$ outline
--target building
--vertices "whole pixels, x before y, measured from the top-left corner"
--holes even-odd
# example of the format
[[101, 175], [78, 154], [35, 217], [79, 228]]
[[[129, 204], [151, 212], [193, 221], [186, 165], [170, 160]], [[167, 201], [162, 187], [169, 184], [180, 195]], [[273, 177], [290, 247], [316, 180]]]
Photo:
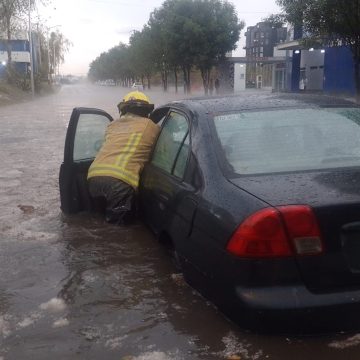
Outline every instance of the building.
[[[22, 32], [18, 32], [10, 42], [12, 62], [15, 69], [18, 72], [25, 75], [29, 71], [30, 61], [30, 50], [28, 33], [24, 31]], [[4, 77], [7, 63], [8, 62], [7, 43], [6, 37], [2, 34], [0, 34], [0, 78]], [[33, 55], [34, 73], [37, 73], [39, 71], [39, 67], [41, 63], [40, 48], [40, 43], [38, 37], [36, 33], [32, 33], [33, 51]]]
[[295, 91], [302, 91], [323, 92], [335, 94], [342, 94], [355, 95], [354, 65], [350, 48], [346, 46], [326, 47], [318, 49], [310, 48], [306, 48], [301, 41], [303, 34], [299, 30], [294, 32], [294, 38], [284, 43], [278, 45], [278, 50], [292, 51], [291, 83], [288, 90]]
[[[246, 83], [247, 87], [254, 87], [258, 88], [267, 87], [271, 88], [273, 85], [273, 68], [272, 64], [265, 60], [275, 57], [274, 56], [274, 46], [287, 40], [287, 27], [274, 27], [270, 22], [260, 22], [254, 26], [249, 26], [245, 34], [246, 38], [246, 46], [244, 47], [248, 61], [246, 72]], [[286, 56], [285, 54], [275, 54], [275, 55]]]

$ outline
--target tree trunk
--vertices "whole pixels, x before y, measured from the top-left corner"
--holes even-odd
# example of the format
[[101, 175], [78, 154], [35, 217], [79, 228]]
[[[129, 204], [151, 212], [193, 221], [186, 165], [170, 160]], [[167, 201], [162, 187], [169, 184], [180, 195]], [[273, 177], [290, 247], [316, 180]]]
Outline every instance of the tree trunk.
[[147, 75], [147, 84], [149, 91], [151, 88], [151, 76], [149, 75]]
[[187, 91], [190, 95], [191, 91], [191, 66], [188, 66], [187, 69]]
[[11, 20], [8, 16], [5, 21], [6, 25], [6, 31], [7, 35], [6, 48], [8, 60], [6, 65], [7, 75], [7, 81], [10, 83], [12, 83], [12, 54], [11, 35]]
[[187, 86], [187, 79], [186, 68], [185, 66], [182, 68], [183, 72], [183, 80], [184, 94], [188, 93], [187, 92], [188, 87]]
[[184, 82], [184, 93], [186, 94], [190, 94], [191, 92], [191, 81], [190, 77], [191, 73], [191, 66], [186, 65], [188, 66], [183, 66], [183, 70]]
[[163, 87], [163, 91], [166, 92], [168, 88], [168, 75], [166, 70], [162, 70], [161, 73]]
[[201, 68], [200, 70], [203, 82], [204, 91], [205, 95], [208, 95], [209, 93], [209, 89], [210, 73], [210, 69]]
[[141, 82], [143, 86], [143, 88], [145, 88], [144, 79], [144, 75], [141, 75]]
[[7, 50], [8, 60], [8, 64], [10, 65], [12, 61], [12, 53], [11, 38], [11, 34], [10, 27], [8, 27], [7, 30], [7, 47], [6, 45]]
[[177, 69], [175, 66], [174, 70], [175, 86], [175, 93], [178, 93], [178, 80]]

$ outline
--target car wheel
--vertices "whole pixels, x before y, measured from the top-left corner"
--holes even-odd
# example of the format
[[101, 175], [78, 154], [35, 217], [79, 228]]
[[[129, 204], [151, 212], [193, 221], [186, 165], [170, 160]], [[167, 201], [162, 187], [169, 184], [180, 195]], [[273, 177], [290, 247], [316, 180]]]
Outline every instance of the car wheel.
[[164, 233], [159, 236], [159, 241], [164, 247], [166, 251], [170, 256], [173, 263], [177, 271], [178, 272], [182, 272], [182, 270], [181, 261], [177, 251], [173, 242], [171, 238], [168, 234]]
[[182, 269], [180, 257], [179, 257], [178, 253], [175, 248], [173, 248], [172, 255], [172, 260], [175, 267], [178, 272], [182, 272]]

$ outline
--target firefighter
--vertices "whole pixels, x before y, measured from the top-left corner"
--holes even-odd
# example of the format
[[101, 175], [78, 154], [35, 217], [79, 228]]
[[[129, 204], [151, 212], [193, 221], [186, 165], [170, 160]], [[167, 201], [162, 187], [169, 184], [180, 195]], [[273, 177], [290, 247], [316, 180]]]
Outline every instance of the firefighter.
[[118, 105], [120, 117], [108, 125], [105, 136], [105, 141], [88, 171], [89, 192], [94, 201], [98, 203], [105, 200], [105, 211], [106, 221], [120, 225], [129, 223], [134, 219], [136, 211], [136, 195], [139, 182], [139, 177], [144, 165], [148, 161], [154, 143], [160, 131], [159, 126], [152, 122], [148, 117], [154, 107], [146, 95], [138, 91], [134, 91], [127, 94]]

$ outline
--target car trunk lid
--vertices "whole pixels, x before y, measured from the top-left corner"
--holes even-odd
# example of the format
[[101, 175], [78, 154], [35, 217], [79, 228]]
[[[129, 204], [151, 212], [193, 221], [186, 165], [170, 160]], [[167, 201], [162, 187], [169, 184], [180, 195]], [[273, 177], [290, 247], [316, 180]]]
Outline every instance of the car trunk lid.
[[296, 205], [307, 205], [311, 206], [319, 224], [325, 251], [321, 255], [311, 256], [297, 256], [296, 261], [305, 285], [314, 292], [325, 292], [343, 288], [360, 287], [360, 169], [355, 168], [327, 171], [314, 171], [301, 173], [248, 176], [240, 177], [230, 180], [238, 187], [260, 198], [271, 206]]

